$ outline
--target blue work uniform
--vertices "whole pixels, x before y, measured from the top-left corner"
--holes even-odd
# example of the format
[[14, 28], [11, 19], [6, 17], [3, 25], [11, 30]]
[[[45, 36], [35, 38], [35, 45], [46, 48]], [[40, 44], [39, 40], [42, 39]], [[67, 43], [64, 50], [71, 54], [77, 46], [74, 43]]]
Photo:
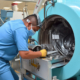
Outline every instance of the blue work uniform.
[[12, 69], [10, 66], [9, 61], [13, 59], [14, 59], [14, 58], [18, 53], [18, 51], [28, 51], [29, 50], [28, 47], [28, 43], [29, 31], [24, 24], [22, 20], [18, 19], [19, 20], [14, 20], [7, 22], [0, 27], [0, 80], [19, 80], [18, 76], [16, 74]]

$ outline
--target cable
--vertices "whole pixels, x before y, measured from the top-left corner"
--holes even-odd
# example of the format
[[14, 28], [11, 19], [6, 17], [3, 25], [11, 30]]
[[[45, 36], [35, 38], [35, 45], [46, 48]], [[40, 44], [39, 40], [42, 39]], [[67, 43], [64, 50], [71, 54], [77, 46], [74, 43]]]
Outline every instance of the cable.
[[46, 11], [46, 15], [47, 17], [47, 13], [48, 9], [53, 5], [49, 6], [47, 10]]

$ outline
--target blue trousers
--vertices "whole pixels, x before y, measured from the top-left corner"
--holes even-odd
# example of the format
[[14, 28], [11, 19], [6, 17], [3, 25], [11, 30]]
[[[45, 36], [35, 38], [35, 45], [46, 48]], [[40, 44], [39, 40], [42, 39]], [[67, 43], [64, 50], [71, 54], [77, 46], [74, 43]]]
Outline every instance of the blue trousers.
[[0, 80], [19, 80], [19, 77], [18, 76], [12, 68], [10, 66], [10, 69], [4, 73], [2, 74], [0, 74]]

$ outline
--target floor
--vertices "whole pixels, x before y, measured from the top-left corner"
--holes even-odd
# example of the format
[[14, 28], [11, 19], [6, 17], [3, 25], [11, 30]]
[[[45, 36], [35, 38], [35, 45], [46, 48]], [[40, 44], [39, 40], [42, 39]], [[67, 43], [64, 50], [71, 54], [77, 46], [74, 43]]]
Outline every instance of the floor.
[[13, 60], [9, 63], [11, 63], [11, 66], [18, 75], [19, 76], [19, 80], [21, 80], [20, 67], [20, 61], [17, 61]]
[[19, 80], [21, 80], [21, 74], [19, 72], [18, 77], [19, 75]]

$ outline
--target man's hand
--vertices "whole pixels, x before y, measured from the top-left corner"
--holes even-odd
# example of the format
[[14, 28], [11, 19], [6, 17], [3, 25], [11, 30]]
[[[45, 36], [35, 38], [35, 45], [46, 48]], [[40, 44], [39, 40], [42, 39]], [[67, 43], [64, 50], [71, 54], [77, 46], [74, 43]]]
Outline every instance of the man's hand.
[[40, 57], [46, 57], [47, 53], [46, 49], [43, 49], [39, 51], [30, 51], [32, 50], [26, 51], [19, 51], [20, 56], [24, 59], [32, 59]]
[[20, 56], [24, 59], [32, 59], [36, 58], [41, 57], [42, 53], [39, 51], [34, 51], [28, 50], [30, 51], [19, 51]]
[[47, 52], [46, 49], [43, 49], [39, 51], [42, 53], [41, 57], [46, 57], [47, 56]]

